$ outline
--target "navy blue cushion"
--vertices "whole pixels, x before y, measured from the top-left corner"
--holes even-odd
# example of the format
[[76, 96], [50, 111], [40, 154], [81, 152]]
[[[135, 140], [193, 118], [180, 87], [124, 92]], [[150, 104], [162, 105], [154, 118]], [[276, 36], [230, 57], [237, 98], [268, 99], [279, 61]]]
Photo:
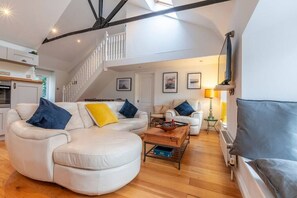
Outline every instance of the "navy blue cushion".
[[178, 106], [174, 108], [181, 116], [188, 116], [192, 114], [194, 111], [195, 113], [195, 111], [190, 104], [186, 101], [185, 101], [179, 105]]
[[62, 108], [58, 106], [43, 98], [40, 98], [40, 102], [39, 106], [36, 111], [33, 115], [27, 122], [28, 123], [38, 127], [49, 129], [65, 129], [66, 126], [72, 115], [69, 112]]
[[126, 117], [129, 118], [134, 118], [135, 114], [137, 113], [138, 109], [126, 99], [124, 104], [119, 112], [120, 113]]

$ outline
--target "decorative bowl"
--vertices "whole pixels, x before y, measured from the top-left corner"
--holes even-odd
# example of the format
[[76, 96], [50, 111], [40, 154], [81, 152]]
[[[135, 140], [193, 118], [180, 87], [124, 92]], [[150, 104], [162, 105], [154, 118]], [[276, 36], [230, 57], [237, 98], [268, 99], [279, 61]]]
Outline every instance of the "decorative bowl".
[[175, 123], [169, 122], [163, 122], [163, 124], [161, 125], [155, 126], [158, 128], [160, 128], [165, 131], [171, 131], [177, 128], [177, 125]]

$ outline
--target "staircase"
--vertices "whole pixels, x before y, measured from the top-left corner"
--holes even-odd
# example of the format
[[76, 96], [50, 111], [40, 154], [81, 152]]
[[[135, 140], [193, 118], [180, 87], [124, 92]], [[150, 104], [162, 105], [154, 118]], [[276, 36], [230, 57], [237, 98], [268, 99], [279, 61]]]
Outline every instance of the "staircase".
[[106, 69], [104, 66], [106, 61], [110, 61], [119, 60], [125, 58], [126, 54], [126, 33], [122, 32], [117, 34], [110, 35], [106, 31], [105, 37], [90, 55], [83, 63], [67, 85], [63, 86], [63, 102], [74, 102], [78, 100], [84, 93], [87, 89]]

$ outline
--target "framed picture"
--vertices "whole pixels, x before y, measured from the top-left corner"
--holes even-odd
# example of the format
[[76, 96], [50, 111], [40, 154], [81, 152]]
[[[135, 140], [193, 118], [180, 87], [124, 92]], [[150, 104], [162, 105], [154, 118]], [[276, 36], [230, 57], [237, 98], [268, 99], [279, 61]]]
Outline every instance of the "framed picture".
[[187, 89], [201, 89], [201, 73], [199, 72], [197, 73], [188, 73], [187, 76]]
[[164, 73], [163, 74], [163, 93], [177, 93], [178, 89], [178, 73], [176, 72], [166, 72]]
[[132, 83], [132, 78], [117, 78], [116, 81], [117, 79], [116, 86], [116, 90], [119, 91], [131, 91]]

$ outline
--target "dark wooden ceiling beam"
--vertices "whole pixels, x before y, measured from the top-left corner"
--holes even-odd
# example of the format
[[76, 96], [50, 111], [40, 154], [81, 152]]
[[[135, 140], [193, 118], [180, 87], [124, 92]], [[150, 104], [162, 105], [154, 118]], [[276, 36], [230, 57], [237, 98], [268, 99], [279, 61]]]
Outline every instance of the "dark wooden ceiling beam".
[[91, 1], [92, 0], [88, 0], [88, 2], [89, 4], [93, 14], [97, 22], [98, 19], [97, 14]]
[[98, 5], [98, 16], [100, 24], [102, 24], [102, 23], [103, 19], [102, 21], [103, 15], [103, 0], [99, 0]]
[[[120, 20], [112, 22], [108, 22], [106, 18], [105, 21], [107, 21], [103, 27], [103, 23], [101, 26], [97, 26], [76, 31], [68, 33], [49, 39], [46, 38], [43, 42], [43, 44], [46, 43], [59, 39], [69, 36], [87, 32], [106, 28], [112, 26], [128, 23], [135, 21], [141, 20], [153, 17], [171, 13], [176, 12], [203, 7], [224, 2], [230, 1], [232, 0], [207, 0], [199, 2], [198, 2], [180, 6], [175, 7], [164, 10], [159, 11], [141, 15]], [[113, 17], [111, 17], [110, 21]], [[115, 16], [116, 12], [115, 15], [113, 12], [114, 16]]]
[[117, 5], [107, 17], [102, 23], [101, 27], [105, 27], [114, 17], [126, 3], [128, 0], [121, 0]]

